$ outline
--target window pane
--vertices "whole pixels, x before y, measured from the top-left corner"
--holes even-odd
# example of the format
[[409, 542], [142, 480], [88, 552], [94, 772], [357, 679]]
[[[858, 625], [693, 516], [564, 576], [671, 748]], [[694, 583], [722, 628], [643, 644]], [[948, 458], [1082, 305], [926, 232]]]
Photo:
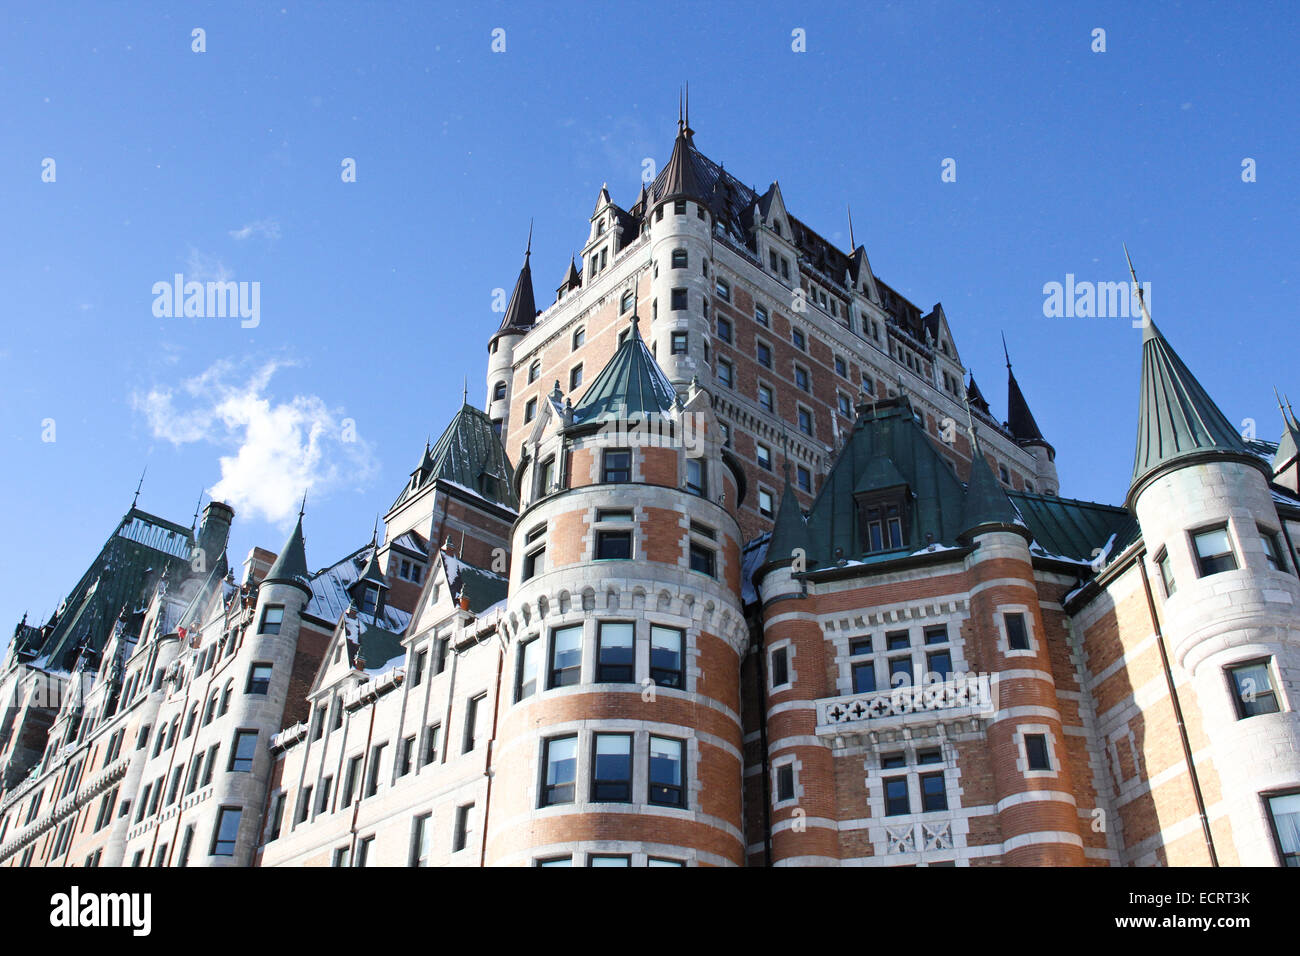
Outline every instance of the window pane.
[[630, 683], [633, 679], [634, 655], [634, 625], [629, 622], [601, 622], [598, 629], [599, 649], [597, 681]]
[[558, 629], [553, 634], [552, 672], [550, 686], [555, 687], [577, 684], [580, 678], [582, 629], [580, 625]]
[[683, 656], [684, 636], [682, 632], [674, 629], [651, 625], [651, 649], [650, 656], [651, 678], [657, 685], [678, 688], [683, 687]]
[[632, 771], [631, 762], [632, 740], [631, 735], [619, 734], [597, 734], [595, 740], [592, 799], [598, 802], [626, 802], [631, 800], [631, 781]]
[[684, 805], [682, 756], [683, 752], [683, 741], [661, 738], [651, 736], [650, 740], [649, 755], [650, 801], [656, 803], [662, 803], [679, 806]]
[[572, 802], [574, 798], [574, 784], [576, 773], [576, 759], [577, 737], [566, 737], [553, 739], [547, 742], [546, 748], [547, 754], [545, 788], [543, 804], [548, 805]]
[[1283, 856], [1285, 867], [1300, 867], [1300, 792], [1269, 797], [1268, 804]]
[[877, 688], [874, 664], [868, 662], [854, 665], [852, 670], [853, 680], [853, 693], [867, 693], [874, 692]]

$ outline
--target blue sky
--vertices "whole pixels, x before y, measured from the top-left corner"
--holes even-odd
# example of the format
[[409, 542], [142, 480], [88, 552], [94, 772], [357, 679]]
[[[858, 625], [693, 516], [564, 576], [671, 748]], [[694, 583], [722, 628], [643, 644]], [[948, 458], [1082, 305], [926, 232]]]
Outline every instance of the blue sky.
[[[1300, 391], [1285, 375], [1293, 344], [1297, 133], [1294, 5], [961, 3], [690, 5], [649, 4], [487, 5], [285, 4], [31, 4], [8, 8], [0, 38], [1, 277], [6, 315], [0, 349], [0, 476], [2, 642], [24, 610], [47, 616], [114, 528], [147, 464], [141, 507], [188, 525], [199, 490], [218, 491], [238, 508], [230, 555], [237, 564], [254, 543], [279, 549], [302, 484], [312, 485], [306, 528], [309, 563], [323, 566], [360, 544], [398, 492], [429, 434], [438, 434], [459, 405], [463, 377], [480, 405], [493, 290], [514, 283], [530, 218], [536, 218], [533, 259], [539, 302], [551, 301], [603, 181], [623, 206], [634, 202], [644, 158], [662, 163], [670, 152], [680, 83], [690, 81], [697, 146], [759, 189], [778, 178], [791, 212], [847, 248], [846, 203], [877, 274], [924, 308], [943, 302], [960, 350], [998, 414], [1006, 411], [999, 331], [1005, 330], [1020, 383], [1058, 457], [1064, 495], [1119, 502], [1128, 486], [1135, 430], [1140, 334], [1125, 319], [1043, 317], [1045, 282], [1125, 280], [1121, 241], [1128, 243], [1162, 329], [1234, 423], [1253, 417], [1271, 441], [1281, 429], [1271, 386]], [[152, 285], [176, 274], [260, 283], [260, 320], [154, 317]], [[943, 159], [956, 159], [957, 182], [940, 182]], [[356, 160], [357, 182], [341, 182], [343, 158]], [[191, 51], [193, 28], [206, 30], [206, 53]], [[1094, 28], [1106, 30], [1106, 53], [1091, 52]], [[1241, 181], [1244, 158], [1256, 160], [1257, 182]], [[791, 50], [794, 29], [806, 31], [806, 53]], [[505, 30], [505, 53], [491, 51], [495, 28]], [[54, 159], [55, 182], [42, 182], [44, 159]]]

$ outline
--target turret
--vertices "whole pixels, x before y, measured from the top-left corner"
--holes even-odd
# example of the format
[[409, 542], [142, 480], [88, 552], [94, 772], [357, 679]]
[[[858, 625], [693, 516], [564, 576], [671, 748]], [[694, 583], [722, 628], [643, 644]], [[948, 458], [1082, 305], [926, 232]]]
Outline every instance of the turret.
[[1055, 449], [1044, 437], [1037, 424], [1014, 374], [1004, 338], [1003, 342], [1008, 374], [1008, 419], [1006, 425], [1018, 445], [1032, 455], [1035, 463], [1034, 480], [1035, 491], [1055, 495], [1059, 487], [1059, 479], [1054, 461]]
[[[1300, 585], [1282, 536], [1281, 520], [1268, 485], [1273, 469], [1251, 450], [1152, 321], [1141, 299], [1145, 319], [1138, 434], [1133, 477], [1127, 501], [1139, 521], [1152, 600], [1160, 603], [1163, 634], [1175, 672], [1189, 673], [1195, 709], [1210, 741], [1195, 757], [1197, 773], [1217, 779], [1223, 806], [1211, 809], [1210, 827], [1224, 862], [1278, 866], [1267, 792], [1300, 787], [1300, 719], [1286, 694], [1300, 682]], [[1235, 844], [1238, 860], [1223, 856]]]
[[489, 341], [486, 409], [499, 436], [507, 434], [509, 411], [513, 387], [514, 350], [517, 343], [535, 324], [537, 312], [535, 302], [530, 265], [532, 225], [530, 229], [524, 262], [509, 300], [500, 326]]

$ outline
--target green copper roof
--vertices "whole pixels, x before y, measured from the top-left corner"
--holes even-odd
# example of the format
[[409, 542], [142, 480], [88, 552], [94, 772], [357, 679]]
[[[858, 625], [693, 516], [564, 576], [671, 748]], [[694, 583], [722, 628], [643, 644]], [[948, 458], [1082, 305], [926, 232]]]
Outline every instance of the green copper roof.
[[1115, 556], [1137, 538], [1139, 530], [1135, 517], [1126, 508], [1085, 501], [1012, 491], [1010, 496], [1033, 535], [1035, 544], [1045, 553], [1078, 561], [1092, 561], [1095, 549], [1104, 549], [1111, 536], [1116, 536], [1108, 554]]
[[349, 651], [352, 663], [355, 667], [359, 657], [367, 670], [377, 669], [389, 661], [403, 654], [405, 649], [400, 635], [379, 626], [359, 624], [363, 628], [354, 647], [349, 641]]
[[294, 527], [287, 541], [264, 578], [263, 583], [283, 583], [296, 585], [310, 592], [310, 588], [307, 582], [309, 575], [305, 553], [305, 546], [302, 525], [303, 516], [300, 511]]
[[976, 439], [973, 443], [973, 457], [962, 510], [961, 530], [964, 536], [980, 528], [1001, 525], [1008, 526], [1017, 524], [1018, 515], [1007, 494], [996, 478]]
[[1146, 477], [1176, 460], [1192, 455], [1216, 452], [1251, 459], [1241, 437], [1153, 323], [1149, 322], [1144, 332], [1139, 418], [1134, 469], [1130, 492]]
[[787, 462], [784, 487], [767, 550], [766, 562], [782, 562], [793, 560], [795, 549], [802, 549], [806, 555], [809, 551], [809, 543], [807, 526], [789, 477], [789, 466]]
[[575, 424], [618, 418], [627, 418], [633, 415], [658, 416], [670, 411], [676, 399], [676, 392], [642, 339], [634, 315], [632, 330], [574, 407], [573, 414]]
[[930, 543], [957, 545], [960, 532], [964, 490], [954, 471], [913, 417], [905, 396], [862, 407], [850, 438], [831, 470], [808, 516], [807, 528], [809, 566], [833, 566], [839, 557], [852, 560], [863, 557], [865, 549], [857, 496], [897, 485], [901, 479], [907, 491], [904, 553], [924, 548]]
[[432, 482], [440, 480], [462, 487], [493, 503], [511, 510], [517, 510], [518, 502], [512, 489], [513, 469], [490, 418], [483, 412], [465, 402], [432, 449], [428, 451], [394, 504], [394, 509]]

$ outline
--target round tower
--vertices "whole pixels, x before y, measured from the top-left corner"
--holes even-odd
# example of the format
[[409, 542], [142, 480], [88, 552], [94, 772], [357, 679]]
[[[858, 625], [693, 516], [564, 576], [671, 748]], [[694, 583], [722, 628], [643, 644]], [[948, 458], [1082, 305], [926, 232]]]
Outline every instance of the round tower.
[[203, 839], [234, 842], [233, 855], [211, 855], [209, 865], [250, 866], [261, 834], [263, 805], [274, 759], [268, 747], [271, 736], [281, 730], [299, 639], [302, 612], [311, 598], [300, 511], [291, 535], [258, 588], [255, 610], [232, 669], [235, 683], [228, 715], [222, 718], [228, 737], [222, 742], [212, 798], [206, 803], [211, 809], [197, 829]]
[[961, 540], [977, 546], [965, 559], [970, 597], [967, 637], [971, 666], [989, 675], [996, 712], [986, 733], [1005, 865], [1082, 866], [1085, 862], [1068, 750], [1030, 551], [1031, 535], [1022, 523], [986, 461], [972, 426], [973, 457], [963, 513]]
[[683, 405], [637, 332], [633, 330], [576, 406], [553, 418], [537, 442], [526, 446], [519, 468], [521, 511], [513, 533], [511, 585], [504, 626], [508, 638], [486, 855], [488, 865], [743, 865], [745, 852], [741, 804], [743, 735], [739, 715], [739, 666], [748, 636], [739, 596], [741, 540], [735, 513], [739, 478], [725, 465], [706, 393], [693, 389]]
[[486, 382], [487, 391], [484, 406], [499, 436], [503, 437], [508, 433], [510, 404], [512, 400], [514, 355], [516, 345], [535, 324], [537, 311], [535, 303], [530, 264], [532, 230], [530, 226], [524, 262], [509, 300], [500, 327], [488, 342], [489, 355]]
[[[1268, 483], [1271, 470], [1264, 460], [1247, 449], [1241, 437], [1149, 319], [1144, 333], [1141, 405], [1136, 461], [1127, 503], [1137, 516], [1146, 550], [1144, 558], [1150, 588], [1162, 606], [1161, 625], [1172, 663], [1191, 676], [1192, 700], [1183, 697], [1183, 710], [1192, 712], [1191, 733], [1199, 723], [1209, 740], [1210, 761], [1196, 754], [1196, 766], [1220, 863], [1273, 866], [1281, 864], [1275, 833], [1276, 795], [1300, 790], [1300, 719], [1296, 689], [1300, 684], [1300, 588]], [[1221, 802], [1227, 813], [1230, 830], [1212, 807]]]
[[716, 281], [710, 256], [713, 218], [707, 202], [707, 194], [697, 170], [691, 130], [686, 119], [681, 119], [671, 158], [651, 190], [647, 210], [652, 261], [650, 342], [653, 354], [674, 386], [680, 391], [696, 376], [702, 381], [711, 380], [706, 354], [713, 327], [710, 306]]

